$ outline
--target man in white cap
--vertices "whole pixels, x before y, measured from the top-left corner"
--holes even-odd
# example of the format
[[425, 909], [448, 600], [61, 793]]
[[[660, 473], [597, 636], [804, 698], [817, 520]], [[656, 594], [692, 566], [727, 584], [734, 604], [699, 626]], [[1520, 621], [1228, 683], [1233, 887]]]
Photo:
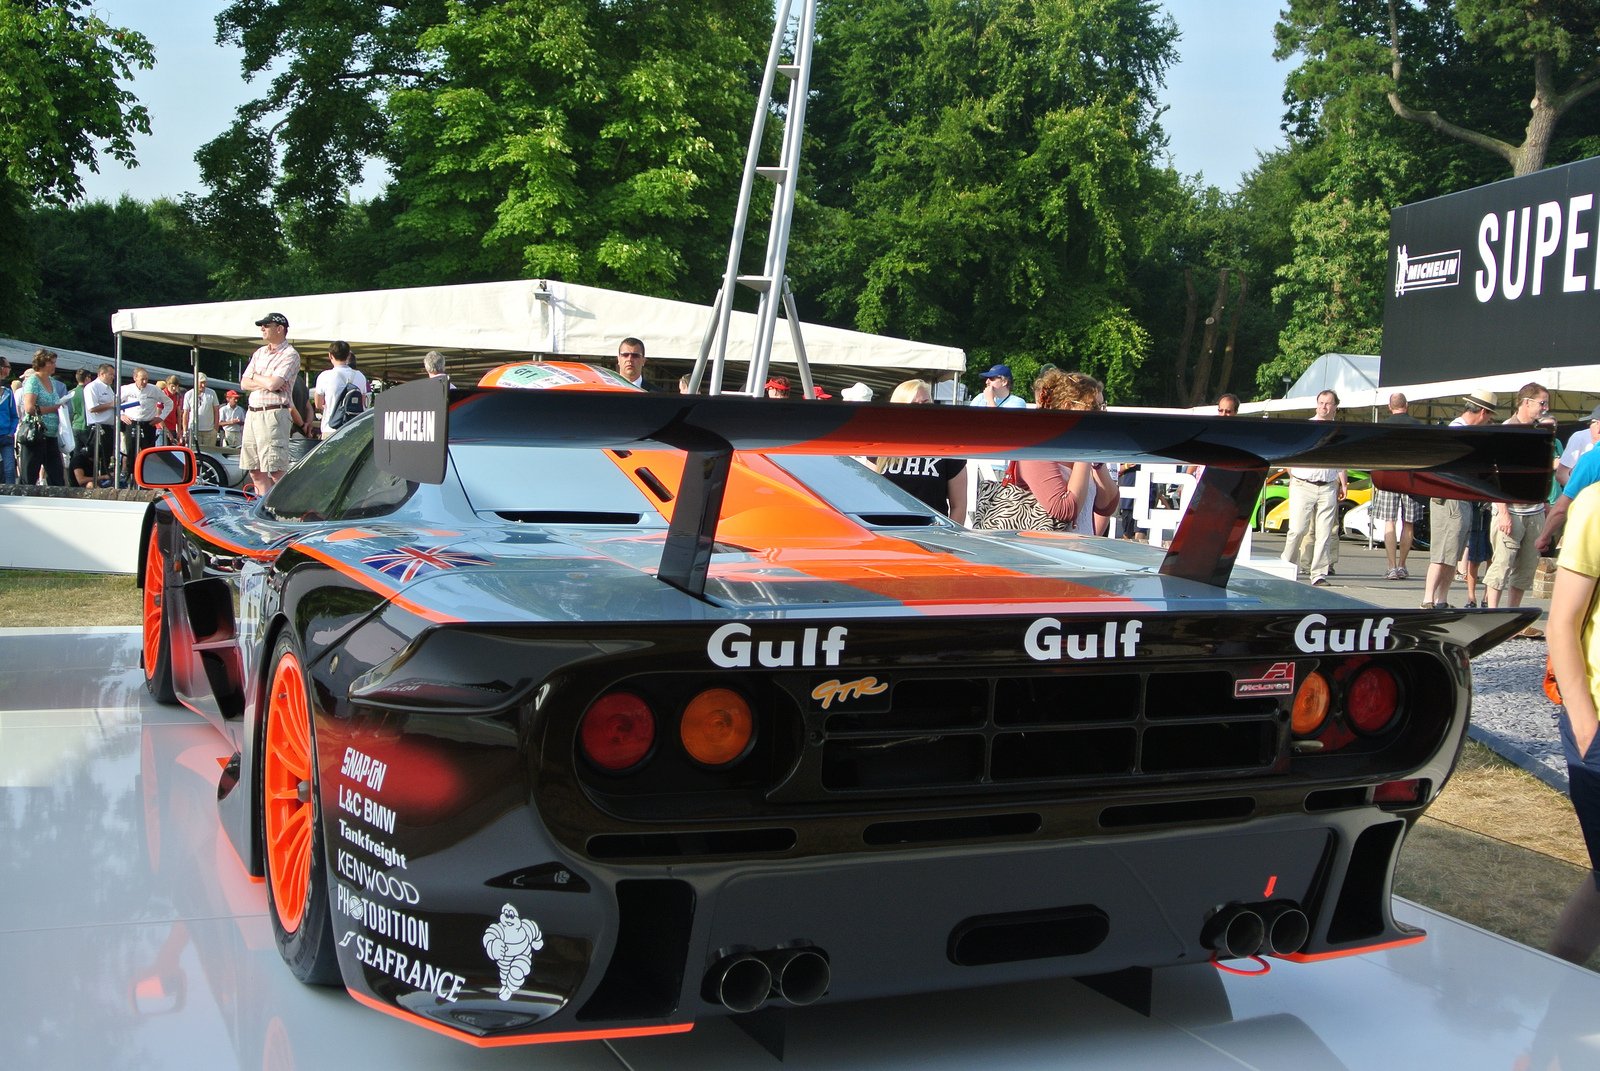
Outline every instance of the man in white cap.
[[219, 404], [216, 392], [207, 386], [208, 380], [205, 373], [198, 373], [195, 387], [185, 392], [183, 400], [181, 433], [188, 444], [193, 447], [215, 448], [217, 444], [217, 418]]
[[283, 314], [274, 311], [256, 322], [265, 343], [254, 352], [240, 380], [241, 387], [249, 393], [239, 466], [249, 471], [256, 494], [266, 495], [288, 467], [293, 382], [299, 373], [301, 359], [296, 349], [286, 342], [289, 322]]
[[[1430, 504], [1430, 563], [1425, 584], [1422, 608], [1444, 609], [1448, 607], [1448, 593], [1470, 533], [1471, 505], [1458, 499], [1432, 498]], [[1492, 391], [1479, 388], [1466, 397], [1462, 414], [1451, 422], [1451, 426], [1483, 426], [1491, 423], [1498, 408], [1498, 396]]]

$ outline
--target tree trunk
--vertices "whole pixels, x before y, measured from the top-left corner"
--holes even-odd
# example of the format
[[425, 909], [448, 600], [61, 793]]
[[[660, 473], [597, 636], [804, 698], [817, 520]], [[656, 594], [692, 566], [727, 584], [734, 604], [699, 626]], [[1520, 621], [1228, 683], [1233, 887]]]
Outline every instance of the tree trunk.
[[1249, 287], [1248, 278], [1242, 271], [1235, 270], [1238, 287], [1233, 301], [1223, 353], [1223, 357], [1217, 380], [1215, 393], [1219, 395], [1229, 390], [1235, 354], [1236, 338]]
[[1198, 298], [1191, 269], [1185, 266], [1183, 273], [1186, 296], [1185, 323], [1175, 363], [1175, 377], [1176, 397], [1180, 405], [1200, 404], [1191, 400], [1188, 373], [1188, 363], [1190, 348], [1192, 344], [1197, 311]]
[[1211, 309], [1205, 323], [1195, 371], [1192, 380], [1193, 395], [1187, 403], [1191, 406], [1202, 404], [1210, 399], [1211, 373], [1222, 315], [1226, 305], [1228, 282], [1231, 270], [1224, 268], [1218, 272], [1218, 282]]

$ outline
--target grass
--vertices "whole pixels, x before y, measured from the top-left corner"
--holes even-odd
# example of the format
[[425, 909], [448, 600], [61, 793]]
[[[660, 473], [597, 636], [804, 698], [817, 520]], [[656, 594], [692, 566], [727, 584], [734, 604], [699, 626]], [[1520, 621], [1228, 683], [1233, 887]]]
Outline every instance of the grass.
[[[1399, 895], [1533, 947], [1547, 947], [1561, 909], [1578, 881], [1588, 875], [1588, 862], [1578, 825], [1566, 797], [1479, 744], [1468, 742], [1455, 773], [1437, 801], [1409, 835], [1396, 868], [1395, 890]], [[0, 628], [81, 625], [138, 625], [142, 620], [142, 594], [128, 575], [0, 570]], [[1587, 966], [1600, 971], [1599, 954]]]
[[[1547, 948], [1563, 905], [1580, 880], [1588, 880], [1589, 866], [1577, 820], [1566, 797], [1481, 745], [1469, 741], [1453, 778], [1406, 840], [1396, 870], [1395, 893], [1532, 947]], [[1599, 953], [1585, 965], [1600, 971]]]
[[0, 569], [0, 627], [34, 627], [100, 625], [139, 625], [143, 619], [142, 594], [129, 574], [98, 574]]

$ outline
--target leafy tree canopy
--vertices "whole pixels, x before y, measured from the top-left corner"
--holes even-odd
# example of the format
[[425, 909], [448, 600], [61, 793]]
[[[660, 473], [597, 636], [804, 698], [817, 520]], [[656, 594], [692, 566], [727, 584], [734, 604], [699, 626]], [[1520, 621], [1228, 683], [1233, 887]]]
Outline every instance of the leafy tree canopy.
[[772, 5], [762, 0], [710, 0], [688, 5], [657, 0], [427, 0], [397, 5], [390, 0], [359, 0], [331, 6], [318, 0], [237, 0], [218, 18], [219, 38], [241, 44], [249, 72], [275, 71], [266, 95], [242, 107], [231, 129], [203, 148], [199, 157], [209, 194], [193, 206], [208, 230], [231, 236], [230, 287], [249, 288], [260, 280], [252, 264], [270, 261], [285, 227], [293, 244], [305, 248], [325, 239], [344, 211], [346, 192], [369, 158], [385, 162], [394, 176], [385, 213], [406, 237], [382, 280], [389, 285], [542, 275], [661, 294], [699, 293], [719, 259], [753, 107], [750, 91], [772, 24]]
[[[1491, 155], [1518, 176], [1546, 167], [1559, 131], [1600, 87], [1600, 7], [1583, 0], [1290, 0], [1276, 29], [1278, 58], [1303, 57], [1286, 86], [1292, 121], [1301, 135], [1339, 126], [1375, 101], [1400, 118]], [[1593, 132], [1593, 107], [1581, 122]]]
[[975, 370], [1004, 359], [1018, 369], [1045, 363], [1086, 370], [1105, 379], [1111, 397], [1125, 397], [1150, 346], [1150, 335], [1130, 310], [1129, 264], [1142, 248], [1141, 204], [1155, 173], [1150, 158], [1163, 139], [1155, 121], [1157, 88], [1173, 56], [1176, 27], [1147, 0], [835, 0], [822, 9], [808, 123], [808, 163], [820, 212], [800, 218], [802, 250], [793, 258], [804, 291], [816, 295], [830, 315], [852, 321], [861, 329], [949, 342], [968, 348]]
[[89, 0], [0, 0], [0, 164], [2, 180], [34, 198], [66, 204], [83, 196], [78, 167], [96, 171], [100, 150], [125, 163], [135, 163], [132, 135], [149, 132], [148, 114], [130, 91], [117, 84], [138, 69], [150, 69], [155, 61], [149, 41], [137, 32], [111, 26], [92, 12]]

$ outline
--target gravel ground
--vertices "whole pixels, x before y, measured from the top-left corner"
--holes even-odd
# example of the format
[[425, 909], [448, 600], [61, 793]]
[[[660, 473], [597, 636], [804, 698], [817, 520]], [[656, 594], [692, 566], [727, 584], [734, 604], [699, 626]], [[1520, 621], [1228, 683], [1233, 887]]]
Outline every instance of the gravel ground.
[[1474, 692], [1470, 736], [1562, 792], [1567, 792], [1567, 774], [1555, 718], [1559, 709], [1549, 702], [1543, 691], [1546, 651], [1543, 640], [1512, 639], [1473, 661]]

